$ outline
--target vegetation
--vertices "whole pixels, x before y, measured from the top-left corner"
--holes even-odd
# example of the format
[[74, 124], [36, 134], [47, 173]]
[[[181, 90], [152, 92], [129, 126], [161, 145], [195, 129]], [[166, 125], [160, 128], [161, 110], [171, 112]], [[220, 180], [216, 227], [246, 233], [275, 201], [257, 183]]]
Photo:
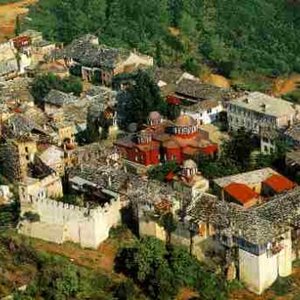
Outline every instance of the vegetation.
[[137, 123], [138, 126], [144, 125], [151, 111], [159, 111], [164, 114], [166, 113], [166, 105], [165, 101], [161, 97], [159, 88], [149, 73], [144, 71], [139, 70], [135, 76], [135, 84], [130, 87], [126, 90], [118, 95], [118, 106], [119, 126], [124, 129], [128, 128], [128, 125], [132, 123]]
[[200, 157], [199, 169], [206, 178], [213, 179], [219, 177], [227, 176], [256, 169], [267, 167], [273, 167], [285, 170], [283, 169], [285, 155], [289, 148], [286, 142], [279, 138], [275, 140], [276, 151], [271, 154], [258, 153], [253, 160], [253, 152], [256, 150], [260, 151], [254, 138], [251, 133], [250, 133], [242, 129], [232, 133], [231, 138], [223, 142], [220, 156], [216, 159], [212, 159], [205, 156]]
[[186, 1], [180, 0], [133, 0], [129, 1], [113, 0], [91, 0], [87, 2], [83, 0], [42, 0], [31, 8], [27, 25], [42, 31], [47, 39], [69, 43], [73, 39], [88, 32], [97, 34], [102, 42], [109, 45], [119, 47], [134, 48], [154, 56], [159, 65], [178, 63], [189, 72], [199, 75], [204, 64], [220, 73], [237, 80], [239, 86], [248, 88], [265, 89], [265, 76], [276, 76], [300, 70], [300, 61], [298, 55], [300, 48], [298, 37], [300, 33], [300, 5], [298, 1], [276, 0], [233, 0], [225, 1], [221, 0], [213, 1], [205, 0], [201, 1], [193, 0]]
[[272, 284], [271, 290], [278, 296], [284, 296], [292, 291], [294, 282], [293, 279], [294, 278], [289, 277], [285, 278], [279, 277], [273, 285]]
[[165, 231], [167, 235], [167, 240], [166, 238], [167, 245], [171, 245], [171, 237], [172, 233], [176, 230], [177, 227], [176, 220], [175, 220], [172, 212], [168, 212], [164, 214], [163, 214], [160, 219], [160, 222]]
[[177, 163], [174, 161], [168, 161], [161, 165], [151, 167], [148, 171], [148, 174], [149, 178], [154, 179], [160, 181], [165, 181], [168, 174], [172, 173], [174, 174], [178, 172], [179, 171], [179, 167]]
[[42, 103], [44, 97], [48, 94], [51, 89], [55, 89], [67, 93], [73, 93], [78, 96], [81, 94], [83, 86], [81, 80], [78, 78], [73, 76], [62, 79], [58, 76], [52, 73], [47, 74], [38, 76], [34, 80], [31, 88], [31, 92], [34, 98], [37, 103]]
[[0, 231], [3, 227], [5, 229], [9, 227], [14, 227], [17, 225], [19, 218], [19, 214], [20, 210], [19, 203], [16, 201], [9, 205], [0, 206]]
[[[31, 245], [28, 239], [24, 239], [19, 236], [16, 237], [8, 233], [0, 235], [0, 259], [1, 263], [0, 284], [0, 297], [13, 293], [14, 299], [18, 300], [49, 299], [57, 300], [70, 299], [97, 299], [101, 300], [124, 299], [131, 299], [122, 297], [126, 292], [130, 293], [133, 299], [144, 299], [139, 297], [135, 287], [131, 285], [130, 291], [127, 290], [128, 281], [116, 281], [96, 270], [92, 270], [72, 264], [68, 259], [62, 257], [35, 250]], [[17, 291], [16, 288], [24, 284], [28, 285], [26, 291]]]
[[165, 247], [164, 243], [152, 237], [145, 237], [132, 246], [121, 249], [116, 260], [116, 265], [117, 271], [122, 272], [135, 281], [151, 299], [173, 299], [177, 294], [181, 287], [188, 287], [197, 291], [201, 299], [226, 299], [226, 288], [223, 281], [212, 273], [207, 272], [197, 259], [190, 255], [185, 249], [178, 247]]
[[27, 212], [25, 212], [23, 217], [27, 220], [32, 223], [34, 222], [38, 222], [40, 221], [40, 217], [37, 213]]

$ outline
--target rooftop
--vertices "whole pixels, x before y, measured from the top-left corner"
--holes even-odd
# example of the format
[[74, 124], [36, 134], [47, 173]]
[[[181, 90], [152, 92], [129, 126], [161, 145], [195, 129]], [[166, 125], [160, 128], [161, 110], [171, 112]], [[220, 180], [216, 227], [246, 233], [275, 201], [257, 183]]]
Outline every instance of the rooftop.
[[297, 124], [294, 124], [285, 131], [284, 134], [288, 137], [294, 141], [299, 142], [300, 142], [300, 123], [295, 123]]
[[129, 55], [129, 51], [120, 49], [112, 48], [103, 45], [99, 45], [92, 42], [91, 37], [84, 36], [75, 40], [63, 50], [63, 55], [71, 58], [77, 62], [85, 66], [90, 67], [107, 67], [111, 68], [115, 66], [119, 61], [128, 57]]
[[46, 103], [58, 106], [63, 106], [69, 104], [74, 103], [80, 100], [80, 98], [73, 95], [74, 94], [69, 94], [53, 89], [46, 95], [46, 96], [43, 101]]
[[280, 193], [293, 189], [296, 185], [296, 184], [287, 178], [283, 176], [276, 174], [272, 175], [262, 182], [272, 188], [275, 192]]
[[182, 106], [182, 108], [184, 111], [191, 112], [197, 112], [214, 108], [220, 105], [218, 101], [214, 100], [204, 100], [189, 106]]
[[222, 100], [226, 90], [215, 86], [200, 82], [201, 81], [187, 79], [183, 78], [177, 85], [176, 89], [176, 93], [185, 96], [190, 97], [196, 100], [215, 100], [220, 101]]
[[259, 195], [251, 189], [251, 188], [244, 184], [238, 183], [232, 182], [234, 183], [231, 183], [223, 189], [228, 193], [228, 194], [243, 205], [254, 199], [259, 197]]
[[259, 92], [254, 92], [247, 94], [238, 99], [231, 102], [231, 105], [238, 106], [243, 108], [249, 110], [268, 115], [278, 117], [295, 114], [296, 110], [295, 104], [285, 100], [278, 98], [273, 97]]
[[261, 169], [252, 171], [224, 177], [220, 178], [214, 180], [214, 183], [221, 187], [225, 187], [226, 186], [233, 182], [249, 185], [254, 184], [261, 183], [272, 175], [274, 174], [278, 174], [276, 171], [270, 168], [265, 168]]

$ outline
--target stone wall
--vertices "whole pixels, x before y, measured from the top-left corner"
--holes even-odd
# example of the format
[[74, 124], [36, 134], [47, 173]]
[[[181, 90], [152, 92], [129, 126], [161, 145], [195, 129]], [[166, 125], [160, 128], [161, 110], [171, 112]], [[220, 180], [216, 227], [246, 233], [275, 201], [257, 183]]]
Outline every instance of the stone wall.
[[[46, 198], [39, 198], [31, 199], [30, 204], [26, 204], [21, 206], [22, 213], [29, 210], [34, 213], [37, 213], [40, 217], [40, 222], [31, 224], [25, 221], [19, 225], [19, 232], [37, 238], [43, 239], [54, 242], [62, 242], [71, 241], [80, 244], [82, 247], [97, 248], [101, 242], [108, 238], [110, 228], [117, 225], [121, 221], [120, 212], [121, 205], [119, 198], [112, 200], [111, 204], [107, 204], [103, 207], [91, 209], [67, 204]], [[53, 233], [53, 228], [56, 228], [58, 234], [61, 233], [61, 238], [57, 240], [57, 237]], [[43, 229], [39, 231], [35, 229], [39, 226]]]
[[280, 243], [284, 248], [277, 254], [268, 253], [267, 251], [260, 255], [255, 255], [240, 248], [239, 251], [239, 261], [240, 279], [245, 285], [249, 290], [257, 294], [261, 294], [275, 282], [278, 276], [285, 277], [291, 275], [292, 271], [292, 255], [291, 236], [289, 231], [284, 235], [284, 239]]

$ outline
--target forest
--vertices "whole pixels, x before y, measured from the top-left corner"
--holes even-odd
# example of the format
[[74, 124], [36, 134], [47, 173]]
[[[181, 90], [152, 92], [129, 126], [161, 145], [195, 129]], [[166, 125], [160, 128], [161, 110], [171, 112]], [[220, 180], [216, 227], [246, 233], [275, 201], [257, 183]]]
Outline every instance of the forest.
[[41, 30], [47, 39], [68, 43], [73, 39], [85, 33], [93, 33], [99, 36], [101, 43], [116, 47], [135, 48], [142, 52], [153, 55], [156, 59], [158, 65], [180, 65], [188, 71], [199, 74], [208, 68], [227, 77], [232, 78], [250, 77], [254, 74], [261, 76], [272, 77], [300, 71], [300, 44], [298, 40], [300, 33], [300, 1], [283, 0], [146, 0], [40, 0], [37, 5], [31, 7], [28, 19], [24, 25]]

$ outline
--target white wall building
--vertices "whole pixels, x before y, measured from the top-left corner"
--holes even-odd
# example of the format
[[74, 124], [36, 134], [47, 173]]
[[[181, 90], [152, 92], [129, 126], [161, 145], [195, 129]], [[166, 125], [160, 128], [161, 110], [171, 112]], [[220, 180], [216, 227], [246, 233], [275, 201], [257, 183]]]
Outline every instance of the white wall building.
[[121, 207], [120, 199], [118, 195], [106, 190], [102, 190], [103, 194], [106, 194], [110, 201], [106, 202], [103, 206], [99, 205], [92, 208], [78, 206], [65, 203], [49, 198], [47, 190], [41, 187], [40, 189], [28, 189], [25, 185], [21, 185], [19, 191], [21, 207], [21, 213], [22, 217], [27, 211], [38, 215], [40, 220], [36, 222], [31, 222], [25, 218], [19, 223], [19, 233], [32, 237], [60, 244], [69, 241], [80, 244], [83, 247], [98, 249], [99, 244], [108, 238], [111, 227], [117, 226], [121, 219], [120, 211]]
[[212, 100], [204, 100], [190, 106], [183, 106], [181, 112], [181, 114], [185, 114], [190, 116], [196, 120], [198, 126], [209, 124], [218, 120], [218, 117], [220, 113], [224, 110], [222, 103], [218, 101]]
[[300, 106], [287, 101], [258, 92], [252, 92], [236, 100], [230, 102], [228, 109], [228, 116], [229, 128], [232, 130], [236, 130], [242, 127], [258, 135], [262, 126], [269, 126], [270, 128], [277, 129], [287, 127], [293, 124], [299, 117], [299, 112]]

